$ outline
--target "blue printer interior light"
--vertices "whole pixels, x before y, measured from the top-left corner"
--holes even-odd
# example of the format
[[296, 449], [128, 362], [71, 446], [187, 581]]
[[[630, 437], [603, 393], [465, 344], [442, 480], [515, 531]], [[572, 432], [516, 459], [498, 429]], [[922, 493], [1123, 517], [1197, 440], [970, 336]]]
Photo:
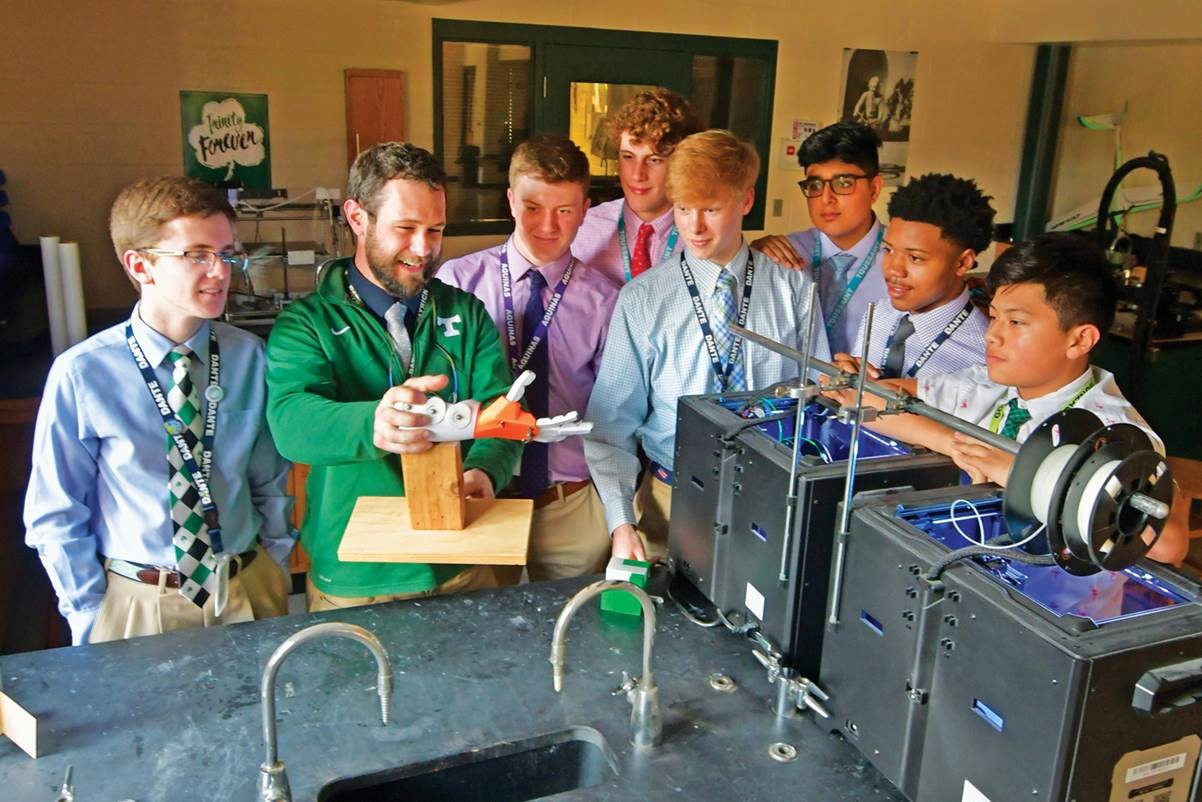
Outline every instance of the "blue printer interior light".
[[[1001, 557], [986, 556], [973, 561], [982, 569], [1058, 617], [1075, 616], [1086, 618], [1097, 624], [1127, 619], [1188, 602], [1187, 598], [1157, 578], [1133, 566], [1120, 572], [1103, 571], [1091, 576], [1073, 576], [1057, 566], [1031, 566]], [[897, 505], [896, 516], [953, 550], [991, 540], [1005, 533], [1001, 496], [992, 496], [954, 504], [942, 503], [917, 506]]]
[[[837, 420], [833, 411], [823, 405], [812, 402], [805, 407], [801, 434], [803, 455], [817, 457], [827, 463], [845, 461], [849, 455], [852, 427]], [[792, 449], [795, 421], [796, 399], [765, 396], [757, 399], [739, 398], [717, 398], [717, 404], [745, 419], [760, 418], [768, 419], [753, 428], [786, 448]], [[914, 453], [907, 446], [865, 428], [861, 430], [859, 460]]]

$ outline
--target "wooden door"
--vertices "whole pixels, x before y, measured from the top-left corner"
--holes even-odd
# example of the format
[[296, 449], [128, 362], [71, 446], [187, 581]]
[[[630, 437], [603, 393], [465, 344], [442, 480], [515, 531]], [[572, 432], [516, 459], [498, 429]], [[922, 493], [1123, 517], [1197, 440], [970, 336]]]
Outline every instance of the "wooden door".
[[404, 75], [398, 70], [346, 69], [344, 73], [346, 98], [348, 167], [359, 153], [380, 142], [403, 141], [405, 136], [404, 121]]

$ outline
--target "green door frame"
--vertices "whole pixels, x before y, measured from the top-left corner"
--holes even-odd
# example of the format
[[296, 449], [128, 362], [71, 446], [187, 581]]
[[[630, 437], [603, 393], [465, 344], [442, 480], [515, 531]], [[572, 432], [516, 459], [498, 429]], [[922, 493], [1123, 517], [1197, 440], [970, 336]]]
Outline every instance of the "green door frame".
[[[532, 100], [531, 133], [568, 133], [551, 128], [543, 92], [543, 82], [547, 74], [547, 46], [555, 45], [630, 49], [684, 53], [691, 60], [693, 56], [723, 56], [752, 58], [766, 62], [766, 77], [760, 89], [758, 134], [753, 141], [763, 165], [756, 187], [756, 202], [745, 221], [745, 228], [755, 230], [763, 227], [767, 178], [765, 169], [769, 164], [778, 43], [774, 40], [732, 38], [633, 31], [440, 19], [432, 19], [434, 58], [434, 154], [443, 159], [444, 136], [441, 103], [443, 88], [442, 44], [446, 41], [530, 46], [532, 53], [530, 96]], [[502, 221], [449, 224], [447, 235], [507, 233], [512, 224]]]
[[1042, 232], [1051, 213], [1049, 209], [1063, 103], [1072, 48], [1069, 44], [1038, 45], [1032, 80], [1017, 192], [1013, 236], [1015, 241], [1020, 241]]

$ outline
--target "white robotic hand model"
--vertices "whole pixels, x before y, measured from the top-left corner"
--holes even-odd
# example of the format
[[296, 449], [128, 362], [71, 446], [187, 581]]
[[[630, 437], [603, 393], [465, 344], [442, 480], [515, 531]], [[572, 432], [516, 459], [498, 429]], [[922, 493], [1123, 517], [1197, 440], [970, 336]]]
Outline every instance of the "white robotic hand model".
[[514, 382], [507, 394], [483, 408], [480, 402], [472, 399], [449, 404], [436, 396], [430, 396], [424, 404], [398, 402], [393, 406], [398, 410], [427, 416], [430, 420], [426, 426], [405, 428], [424, 428], [430, 431], [432, 441], [442, 442], [484, 438], [496, 438], [549, 443], [558, 442], [568, 437], [586, 434], [592, 430], [594, 424], [580, 420], [576, 411], [553, 417], [536, 419], [529, 413], [521, 409], [520, 403], [526, 388], [535, 380], [535, 373], [525, 370]]

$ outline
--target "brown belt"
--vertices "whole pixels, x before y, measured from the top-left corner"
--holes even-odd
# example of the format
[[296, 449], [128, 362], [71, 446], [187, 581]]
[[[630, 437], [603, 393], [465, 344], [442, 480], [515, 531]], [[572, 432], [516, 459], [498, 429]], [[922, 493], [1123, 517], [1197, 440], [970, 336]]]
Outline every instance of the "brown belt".
[[[120, 575], [148, 584], [158, 586], [160, 579], [160, 575], [165, 575], [164, 585], [169, 588], [178, 589], [180, 585], [180, 575], [177, 571], [169, 569], [162, 569], [151, 566], [138, 567], [133, 576], [128, 576], [122, 571]], [[230, 561], [229, 575], [231, 579], [239, 573], [240, 569], [249, 566], [257, 556], [257, 550], [253, 550], [237, 555], [236, 559]], [[130, 565], [137, 566], [139, 564], [126, 562]]]
[[[544, 507], [556, 501], [562, 500], [590, 486], [592, 480], [584, 480], [565, 482], [554, 484], [538, 496], [533, 498], [535, 509]], [[503, 491], [499, 496], [503, 498], [521, 498], [515, 491]]]

